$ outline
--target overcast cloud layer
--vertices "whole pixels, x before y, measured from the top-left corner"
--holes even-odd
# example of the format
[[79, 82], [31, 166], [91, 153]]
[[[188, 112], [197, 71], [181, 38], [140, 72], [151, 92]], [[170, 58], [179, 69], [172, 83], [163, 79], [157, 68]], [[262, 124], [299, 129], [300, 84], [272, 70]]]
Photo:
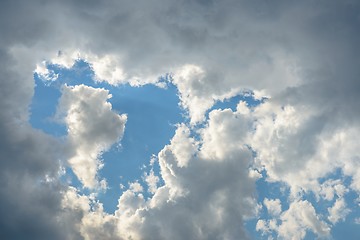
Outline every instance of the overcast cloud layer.
[[[347, 219], [350, 213], [358, 210], [360, 202], [360, 104], [360, 5], [358, 1], [189, 1], [185, 0], [175, 1], [29, 1], [3, 0], [0, 4], [0, 158], [0, 239], [250, 239], [243, 223], [251, 219], [257, 219], [256, 230], [266, 239], [303, 239], [309, 231], [318, 237], [331, 238], [331, 229], [344, 220], [359, 224], [359, 218]], [[34, 93], [34, 72], [45, 81], [56, 81], [57, 75], [47, 68], [47, 64], [56, 64], [63, 68], [71, 68], [79, 58], [89, 63], [94, 72], [94, 82], [106, 82], [115, 86], [127, 83], [135, 87], [147, 84], [164, 85], [158, 78], [171, 73], [170, 81], [177, 87], [181, 106], [187, 113], [188, 121], [179, 123], [173, 137], [155, 158], [160, 167], [159, 177], [152, 170], [144, 173], [152, 197], [144, 198], [143, 187], [135, 183], [119, 197], [118, 209], [113, 213], [106, 213], [96, 197], [97, 191], [106, 191], [106, 180], [98, 178], [98, 172], [102, 165], [101, 154], [120, 141], [126, 128], [127, 114], [115, 112], [108, 101], [111, 96], [108, 90], [84, 86], [64, 86], [55, 118], [67, 127], [67, 136], [63, 138], [54, 137], [33, 128], [29, 123], [29, 109]], [[285, 201], [268, 197], [259, 202], [256, 182], [260, 180], [283, 185], [289, 191]], [[215, 103], [243, 93], [251, 94], [256, 99], [263, 99], [257, 106], [251, 106], [239, 101], [236, 109], [215, 109], [205, 114]], [[71, 168], [82, 184], [91, 194], [84, 194], [61, 179], [67, 166]], [[316, 202], [334, 203], [320, 215], [311, 201], [305, 197], [311, 193]], [[345, 196], [350, 193], [355, 194], [356, 202], [347, 202]], [[260, 211], [267, 211], [266, 218], [260, 217]]]

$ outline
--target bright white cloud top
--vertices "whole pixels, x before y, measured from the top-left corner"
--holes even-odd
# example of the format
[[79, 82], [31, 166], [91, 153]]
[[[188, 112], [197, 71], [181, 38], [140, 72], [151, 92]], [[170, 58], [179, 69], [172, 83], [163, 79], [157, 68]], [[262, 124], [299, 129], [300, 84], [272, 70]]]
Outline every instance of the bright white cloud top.
[[85, 187], [90, 188], [100, 187], [100, 184], [97, 179], [97, 172], [101, 167], [101, 163], [98, 156], [104, 151], [108, 150], [111, 146], [122, 138], [127, 117], [124, 115], [119, 115], [113, 112], [110, 103], [106, 100], [111, 97], [106, 89], [96, 89], [82, 85], [78, 85], [74, 87], [69, 87], [65, 85], [62, 90], [62, 98], [59, 100], [58, 113], [59, 117], [64, 114], [64, 121], [67, 126], [68, 140], [71, 149], [74, 153], [68, 160], [69, 164], [76, 175]]
[[0, 181], [0, 239], [135, 239], [293, 239], [360, 239], [360, 107], [360, 47], [360, 5], [358, 1], [185, 1], [96, 1], [1, 1], [0, 76], [0, 135]]

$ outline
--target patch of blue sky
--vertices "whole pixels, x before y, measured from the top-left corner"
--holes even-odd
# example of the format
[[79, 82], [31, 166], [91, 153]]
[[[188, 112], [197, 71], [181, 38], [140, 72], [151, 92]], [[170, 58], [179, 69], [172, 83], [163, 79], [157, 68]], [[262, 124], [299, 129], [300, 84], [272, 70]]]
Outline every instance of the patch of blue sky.
[[335, 227], [332, 228], [331, 234], [334, 240], [335, 239], [358, 240], [360, 239], [360, 230], [359, 232], [360, 225], [355, 223], [355, 222], [352, 217], [359, 217], [360, 215], [359, 208], [350, 208], [352, 211], [347, 218], [349, 220], [338, 222]]
[[34, 74], [35, 84], [35, 93], [33, 97], [30, 112], [31, 113], [29, 121], [31, 125], [35, 128], [40, 129], [47, 133], [52, 135], [58, 137], [66, 135], [66, 127], [58, 123], [54, 118], [58, 101], [61, 95], [59, 89], [52, 87], [50, 87], [37, 76], [37, 74]]
[[[114, 210], [117, 204], [117, 200], [121, 193], [120, 184], [128, 186], [128, 182], [132, 182], [136, 180], [142, 181], [143, 172], [149, 170], [149, 164], [152, 154], [156, 155], [165, 145], [170, 143], [170, 140], [174, 134], [176, 127], [176, 123], [183, 121], [181, 111], [178, 105], [179, 100], [176, 94], [176, 90], [172, 85], [165, 89], [159, 88], [153, 85], [148, 85], [136, 88], [125, 85], [113, 90], [113, 97], [110, 101], [114, 109], [129, 116], [126, 124], [125, 131], [120, 148], [115, 146], [109, 151], [103, 154], [103, 158], [106, 159], [106, 163], [100, 174], [106, 177], [109, 183], [110, 189], [99, 199], [104, 202], [105, 210]], [[154, 164], [154, 171], [157, 175], [159, 172], [158, 165]], [[145, 191], [144, 196], [149, 196]], [[146, 170], [143, 166], [147, 166]]]
[[360, 238], [360, 225], [355, 223], [355, 219], [360, 217], [360, 211], [358, 199], [359, 195], [355, 192], [351, 191], [345, 195], [345, 199], [347, 206], [347, 208], [351, 210], [351, 212], [346, 216], [345, 221], [341, 221], [337, 223], [336, 223], [335, 227], [332, 228], [332, 236], [336, 239], [344, 239], [344, 236], [346, 236], [346, 239], [353, 240], [359, 240]]
[[[128, 183], [138, 180], [142, 183], [142, 177], [145, 171], [149, 171], [149, 162], [152, 155], [157, 153], [169, 142], [175, 131], [177, 123], [184, 121], [183, 117], [183, 113], [178, 104], [179, 100], [175, 86], [169, 84], [166, 89], [159, 88], [153, 85], [147, 85], [140, 87], [132, 87], [128, 85], [112, 86], [104, 82], [99, 83], [93, 80], [94, 75], [89, 65], [83, 61], [77, 61], [71, 69], [64, 69], [54, 65], [48, 65], [48, 69], [54, 71], [58, 76], [58, 80], [51, 82], [42, 81], [35, 73], [36, 88], [31, 107], [31, 116], [30, 123], [35, 127], [55, 136], [66, 136], [66, 127], [53, 119], [58, 101], [61, 95], [61, 86], [65, 84], [70, 85], [76, 85], [83, 84], [97, 88], [104, 88], [109, 90], [113, 97], [108, 100], [112, 105], [114, 111], [127, 114], [128, 118], [125, 128], [125, 132], [120, 144], [116, 144], [108, 151], [103, 153], [101, 157], [104, 163], [104, 167], [99, 171], [99, 179], [106, 178], [109, 189], [103, 193], [99, 193], [99, 200], [103, 202], [105, 211], [112, 212], [116, 209], [118, 199], [124, 189], [120, 189], [120, 184], [123, 184], [127, 190]], [[64, 181], [69, 181], [75, 186], [81, 189], [81, 185], [72, 172], [71, 169], [67, 169], [67, 173], [64, 177]], [[153, 167], [156, 174], [159, 174], [159, 167], [156, 163]], [[82, 192], [87, 193], [87, 189], [82, 189]], [[145, 192], [145, 198], [149, 195]]]
[[263, 177], [257, 180], [256, 184], [258, 201], [263, 202], [265, 198], [272, 199], [280, 199], [282, 205], [282, 209], [286, 209], [289, 207], [288, 200], [286, 197], [290, 195], [290, 190], [288, 186], [284, 183], [282, 182], [271, 182], [267, 181], [267, 176], [266, 171], [262, 171], [261, 173]]

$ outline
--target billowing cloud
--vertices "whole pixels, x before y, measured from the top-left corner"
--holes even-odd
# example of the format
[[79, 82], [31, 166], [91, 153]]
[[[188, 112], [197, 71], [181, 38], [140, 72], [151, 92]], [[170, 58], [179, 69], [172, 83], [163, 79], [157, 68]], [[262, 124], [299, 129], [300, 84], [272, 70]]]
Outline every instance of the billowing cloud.
[[267, 210], [268, 211], [270, 215], [277, 216], [282, 212], [281, 209], [281, 203], [279, 199], [269, 199], [265, 198], [264, 201], [264, 205], [266, 206]]
[[107, 101], [111, 96], [108, 90], [91, 88], [84, 85], [79, 85], [74, 87], [64, 86], [62, 90], [62, 96], [59, 102], [58, 110], [57, 114], [59, 118], [64, 117], [64, 121], [67, 127], [69, 145], [74, 153], [68, 161], [74, 172], [84, 186], [89, 188], [104, 187], [105, 182], [101, 179], [100, 183], [97, 178], [97, 172], [101, 167], [102, 164], [99, 158], [102, 152], [108, 150], [111, 146], [122, 138], [124, 131], [127, 118], [125, 114], [120, 115], [112, 111], [111, 103]]
[[[198, 150], [198, 143], [190, 135], [190, 131], [185, 125], [179, 125], [170, 145], [165, 146], [158, 156], [162, 177], [164, 185], [154, 190], [154, 194], [148, 201], [142, 196], [143, 187], [137, 182], [131, 183], [129, 189], [120, 196], [118, 207], [114, 215], [103, 213], [100, 206], [91, 211], [89, 199], [71, 190], [66, 195], [66, 202], [68, 208], [80, 208], [83, 213], [80, 229], [87, 229], [91, 217], [95, 221], [98, 217], [102, 224], [116, 229], [119, 238], [145, 239], [166, 239], [170, 238], [181, 239], [203, 239], [216, 238], [233, 239], [239, 237], [245, 240], [249, 238], [243, 225], [245, 219], [256, 217], [259, 208], [255, 199], [255, 179], [251, 178], [246, 167], [251, 161], [252, 157], [249, 150], [240, 145], [236, 148], [231, 149], [232, 154], [226, 157], [208, 159], [198, 158], [203, 150]], [[88, 229], [81, 232], [85, 239], [94, 239], [91, 235], [101, 225], [97, 222], [93, 222], [95, 230]], [[225, 134], [221, 140], [228, 141]], [[182, 159], [186, 159], [187, 164], [183, 165]], [[222, 117], [226, 118], [228, 114], [224, 113]], [[232, 127], [227, 123], [225, 127]], [[207, 127], [204, 131], [211, 131]]]
[[[155, 1], [76, 1], [4, 1], [0, 8], [0, 86], [1, 178], [3, 185], [0, 191], [0, 225], [3, 239], [19, 239], [30, 236], [36, 239], [118, 239], [131, 237], [135, 239], [236, 239], [248, 237], [243, 225], [248, 217], [255, 216], [262, 201], [271, 217], [257, 220], [257, 230], [284, 238], [304, 239], [308, 230], [319, 236], [330, 237], [331, 228], [339, 221], [345, 221], [352, 204], [345, 199], [350, 191], [358, 197], [360, 192], [359, 119], [360, 115], [359, 50], [359, 1], [271, 1]], [[116, 86], [129, 83], [132, 87], [157, 83], [163, 74], [170, 74], [180, 98], [180, 104], [188, 113], [189, 123], [180, 123], [171, 142], [158, 153], [159, 175], [151, 171], [144, 177], [152, 194], [147, 200], [137, 184], [122, 193], [115, 214], [106, 213], [96, 196], [88, 196], [60, 181], [66, 159], [85, 187], [96, 188], [106, 183], [97, 177], [97, 173], [102, 164], [100, 154], [122, 138], [126, 117], [111, 110], [108, 90], [81, 85], [74, 87], [63, 86], [59, 107], [68, 128], [67, 142], [34, 129], [29, 123], [29, 106], [34, 93], [33, 72], [44, 80], [56, 81], [57, 75], [47, 68], [47, 64], [56, 64], [61, 68], [71, 68], [79, 58], [88, 62], [94, 73], [94, 80]], [[280, 183], [290, 190], [290, 195], [269, 197], [258, 203], [256, 197], [256, 180], [263, 176], [266, 184]], [[270, 97], [262, 102], [246, 104], [242, 101], [236, 109], [211, 109], [216, 102], [227, 100], [244, 92], [253, 93], [257, 98]], [[316, 205], [324, 202], [331, 206], [321, 213]], [[313, 193], [315, 200], [306, 199]]]
[[346, 209], [346, 204], [343, 198], [339, 199], [337, 199], [334, 204], [331, 208], [328, 208], [329, 214], [329, 220], [334, 224], [339, 221], [344, 221], [346, 217], [350, 212], [350, 211], [347, 207]]
[[296, 240], [304, 238], [307, 230], [311, 230], [319, 236], [326, 236], [330, 234], [330, 230], [329, 226], [318, 218], [312, 205], [307, 201], [296, 201], [291, 204], [288, 210], [283, 213], [281, 217], [282, 222], [278, 229], [279, 235], [281, 237], [284, 239], [292, 239]]
[[[245, 217], [256, 217], [257, 206], [254, 200], [254, 181], [247, 173], [247, 169], [242, 167], [251, 162], [251, 153], [240, 145], [237, 149], [232, 149], [233, 154], [229, 154], [227, 158], [202, 159], [194, 156], [201, 156], [204, 150], [198, 150], [191, 154], [186, 166], [181, 165], [181, 158], [188, 158], [182, 152], [193, 152], [184, 144], [181, 152], [173, 142], [159, 153], [159, 161], [162, 175], [165, 185], [157, 190], [151, 201], [152, 208], [148, 212], [147, 222], [144, 226], [145, 236], [153, 236], [152, 239], [165, 239], [172, 236], [178, 239], [203, 239], [216, 238], [232, 239], [238, 237], [247, 238], [242, 223]], [[194, 142], [188, 134], [184, 134], [184, 126], [179, 126], [180, 131], [175, 134], [174, 139], [182, 138], [181, 143]], [[171, 217], [166, 213], [172, 212]], [[194, 149], [197, 145], [192, 143]], [[224, 137], [222, 141], [228, 141]]]

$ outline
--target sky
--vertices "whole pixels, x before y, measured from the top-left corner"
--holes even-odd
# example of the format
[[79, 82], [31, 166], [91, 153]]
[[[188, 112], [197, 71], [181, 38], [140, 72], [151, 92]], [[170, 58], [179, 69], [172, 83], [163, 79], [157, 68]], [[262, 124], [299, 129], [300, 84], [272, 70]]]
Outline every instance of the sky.
[[2, 0], [0, 6], [0, 239], [108, 240], [223, 239], [229, 240], [274, 239], [294, 240], [331, 239], [360, 240], [360, 79], [360, 2], [355, 0], [284, 1], [186, 0], [169, 1], [81, 0], [77, 1], [63, 0], [39, 1]]

